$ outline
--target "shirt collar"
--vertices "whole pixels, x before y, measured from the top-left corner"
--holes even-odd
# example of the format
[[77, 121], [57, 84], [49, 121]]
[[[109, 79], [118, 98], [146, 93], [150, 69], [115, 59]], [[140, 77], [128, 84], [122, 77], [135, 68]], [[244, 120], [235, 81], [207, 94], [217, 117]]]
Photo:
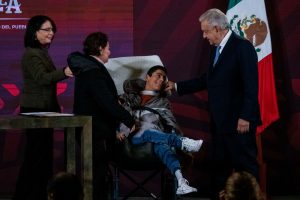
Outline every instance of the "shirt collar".
[[150, 90], [145, 90], [141, 91], [141, 94], [144, 95], [156, 96], [160, 93], [158, 91]]
[[228, 41], [230, 36], [231, 36], [232, 32], [230, 29], [229, 29], [225, 36], [222, 40], [220, 44], [219, 43], [220, 48], [219, 52], [221, 53], [224, 47]]
[[92, 55], [89, 55], [94, 58], [104, 65], [104, 63], [101, 59], [96, 56]]

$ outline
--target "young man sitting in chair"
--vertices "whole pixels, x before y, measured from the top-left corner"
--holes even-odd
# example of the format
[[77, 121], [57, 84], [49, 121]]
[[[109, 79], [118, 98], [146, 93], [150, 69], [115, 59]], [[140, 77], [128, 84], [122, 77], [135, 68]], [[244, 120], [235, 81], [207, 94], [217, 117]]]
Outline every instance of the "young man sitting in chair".
[[170, 103], [164, 90], [167, 72], [166, 68], [158, 65], [148, 69], [145, 81], [140, 79], [128, 80], [124, 81], [124, 94], [120, 96], [120, 102], [136, 119], [136, 132], [129, 134], [130, 130], [125, 125], [121, 124], [119, 133], [117, 133], [117, 139], [122, 141], [129, 136], [130, 140], [133, 145], [140, 145], [148, 142], [153, 143], [154, 154], [162, 161], [176, 178], [178, 182], [177, 195], [187, 194], [193, 192], [197, 192], [197, 189], [188, 185], [188, 181], [183, 177], [180, 164], [176, 154], [173, 149], [174, 147], [181, 150], [189, 152], [198, 152], [204, 140], [195, 140], [185, 137], [179, 136], [173, 132], [180, 133], [175, 118], [171, 112]]

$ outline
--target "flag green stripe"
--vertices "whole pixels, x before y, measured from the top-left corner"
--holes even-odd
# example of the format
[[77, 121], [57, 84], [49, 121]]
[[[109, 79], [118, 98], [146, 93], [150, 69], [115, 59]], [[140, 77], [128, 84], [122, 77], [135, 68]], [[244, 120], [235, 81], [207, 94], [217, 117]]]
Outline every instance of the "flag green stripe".
[[229, 10], [237, 4], [243, 0], [231, 0], [229, 1], [228, 10]]

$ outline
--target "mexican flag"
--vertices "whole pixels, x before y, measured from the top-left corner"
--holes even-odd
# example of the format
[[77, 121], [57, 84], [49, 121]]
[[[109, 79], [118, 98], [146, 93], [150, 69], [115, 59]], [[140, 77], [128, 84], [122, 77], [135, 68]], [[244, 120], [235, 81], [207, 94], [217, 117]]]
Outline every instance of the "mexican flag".
[[231, 28], [233, 31], [247, 39], [252, 43], [256, 50], [258, 56], [259, 90], [259, 99], [261, 115], [262, 120], [263, 124], [258, 128], [257, 133], [261, 133], [266, 127], [279, 118], [279, 113], [278, 109], [276, 92], [275, 88], [273, 68], [272, 53], [270, 33], [270, 28], [269, 30], [264, 0], [230, 0], [229, 3], [227, 14], [226, 14], [230, 24]]

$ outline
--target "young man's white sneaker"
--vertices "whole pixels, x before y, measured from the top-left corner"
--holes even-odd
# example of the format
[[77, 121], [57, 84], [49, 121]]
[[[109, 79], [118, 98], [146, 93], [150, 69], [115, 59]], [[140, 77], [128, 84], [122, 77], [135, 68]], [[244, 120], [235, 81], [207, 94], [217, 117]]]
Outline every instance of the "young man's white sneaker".
[[182, 178], [178, 181], [178, 183], [179, 181], [178, 186], [176, 193], [178, 195], [182, 195], [187, 194], [193, 192], [197, 192], [197, 189], [192, 187], [187, 184], [189, 184], [187, 180], [183, 178]]
[[204, 140], [194, 140], [189, 138], [183, 137], [182, 140], [182, 150], [189, 152], [198, 152], [200, 149], [202, 145], [203, 141]]

